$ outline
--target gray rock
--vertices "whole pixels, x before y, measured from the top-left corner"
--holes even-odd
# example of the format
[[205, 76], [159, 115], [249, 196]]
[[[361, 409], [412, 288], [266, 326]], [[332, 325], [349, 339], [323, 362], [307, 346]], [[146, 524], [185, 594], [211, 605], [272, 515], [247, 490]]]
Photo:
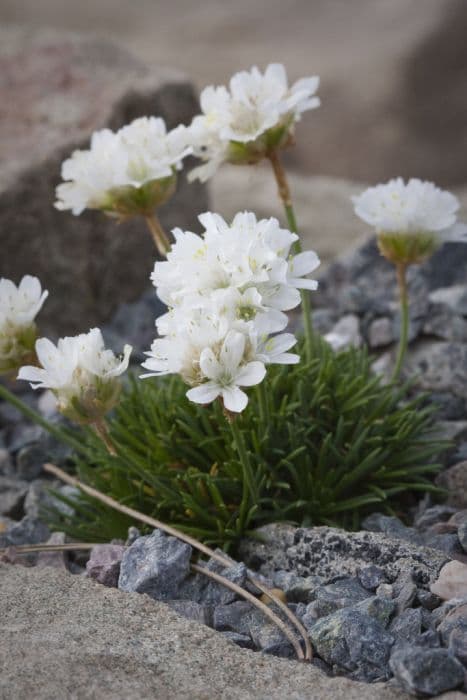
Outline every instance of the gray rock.
[[424, 530], [435, 524], [435, 523], [448, 521], [455, 512], [453, 507], [445, 505], [436, 505], [423, 510], [414, 520], [414, 526], [419, 530]]
[[467, 508], [467, 461], [463, 461], [452, 466], [440, 473], [436, 479], [436, 483], [448, 491], [447, 503], [452, 506], [458, 508]]
[[383, 347], [392, 343], [396, 337], [394, 325], [393, 321], [386, 317], [374, 319], [370, 325], [368, 332], [368, 342], [371, 348], [376, 348]]
[[134, 526], [130, 526], [128, 529], [127, 538], [125, 544], [128, 546], [132, 545], [135, 541], [137, 538], [141, 537], [141, 533], [139, 529]]
[[396, 605], [397, 614], [401, 614], [403, 611], [411, 606], [417, 594], [417, 588], [413, 581], [412, 577], [410, 573], [405, 573], [394, 583], [394, 598]]
[[14, 476], [15, 472], [9, 451], [5, 447], [0, 447], [0, 476]]
[[463, 316], [467, 316], [467, 286], [463, 284], [459, 284], [446, 287], [440, 287], [429, 293], [429, 300], [435, 304], [439, 304]]
[[439, 634], [433, 629], [428, 629], [421, 634], [416, 641], [416, 646], [430, 648], [439, 648], [441, 645]]
[[232, 631], [225, 631], [221, 633], [223, 637], [233, 643], [242, 648], [252, 649], [254, 648], [254, 644], [250, 636], [240, 634]]
[[153, 534], [137, 539], [125, 552], [122, 559], [118, 585], [121, 590], [145, 593], [157, 600], [168, 600], [180, 598], [179, 593], [180, 586], [189, 574], [192, 548], [180, 540], [166, 535], [161, 530], [154, 530]]
[[109, 347], [122, 347], [126, 342], [133, 346], [132, 357], [132, 362], [143, 361], [145, 357], [144, 353], [151, 345], [155, 336], [155, 319], [164, 313], [166, 308], [156, 295], [154, 287], [151, 287], [135, 302], [121, 304], [109, 322], [102, 328], [104, 338]]
[[369, 565], [371, 566], [363, 567], [358, 573], [358, 577], [360, 582], [363, 587], [371, 591], [375, 590], [382, 584], [388, 582], [386, 574], [382, 568], [375, 565]]
[[68, 498], [75, 496], [81, 492], [77, 489], [68, 485], [62, 486], [60, 482], [41, 479], [37, 479], [30, 483], [24, 504], [24, 512], [30, 517], [35, 518], [39, 518], [43, 512], [52, 509], [66, 516], [71, 516], [74, 512], [73, 508], [67, 503], [54, 496], [53, 490]]
[[402, 700], [407, 696], [384, 684], [370, 686], [343, 678], [330, 678], [313, 666], [252, 653], [234, 646], [220, 634], [204, 626], [178, 616], [164, 604], [152, 600], [147, 596], [126, 593], [98, 585], [84, 577], [74, 576], [53, 570], [0, 565], [0, 615], [2, 630], [0, 638], [0, 694], [7, 698], [33, 698], [37, 700], [61, 700], [83, 694], [103, 700], [140, 700], [145, 697], [163, 700], [206, 700], [212, 698], [239, 700], [306, 700], [312, 698], [342, 700]]
[[166, 602], [173, 611], [187, 619], [196, 621], [205, 625], [210, 625], [212, 620], [211, 610], [208, 606], [200, 604], [194, 601], [186, 600], [171, 600]]
[[[38, 554], [36, 565], [38, 567], [51, 567], [65, 571], [67, 570], [67, 551], [48, 552], [44, 551]], [[47, 544], [55, 544], [60, 545], [65, 543], [66, 537], [63, 532], [53, 532], [47, 542]]]
[[422, 589], [417, 589], [417, 599], [421, 606], [427, 610], [431, 611], [438, 607], [442, 602], [440, 598], [435, 594], [429, 591]]
[[404, 371], [404, 375], [417, 377], [417, 386], [424, 390], [442, 392], [450, 392], [465, 399], [467, 395], [467, 378], [463, 370], [467, 362], [467, 344], [459, 342], [419, 340], [409, 354]]
[[339, 609], [354, 605], [370, 597], [370, 593], [364, 588], [360, 584], [355, 578], [345, 578], [319, 588], [316, 590], [314, 607], [319, 617], [329, 614]]
[[467, 620], [466, 624], [453, 629], [449, 637], [449, 649], [454, 656], [466, 666], [467, 666]]
[[[225, 586], [214, 581], [199, 573], [197, 573], [187, 578], [180, 586], [179, 591], [179, 597], [186, 599], [190, 599], [208, 605], [222, 605], [229, 604], [238, 598], [237, 594]], [[206, 564], [202, 565], [208, 570], [220, 574], [233, 583], [238, 584], [241, 588], [245, 586], [247, 574], [247, 570], [245, 564], [241, 563], [236, 563], [228, 569], [223, 567], [219, 562], [214, 559], [210, 559]]]
[[0, 515], [10, 517], [14, 519], [20, 519], [23, 514], [23, 505], [26, 494], [28, 490], [28, 484], [24, 481], [5, 476], [0, 476]]
[[424, 696], [431, 696], [460, 687], [464, 680], [464, 670], [461, 664], [444, 649], [433, 649], [417, 647], [412, 645], [395, 648], [390, 660], [390, 666], [398, 683], [408, 692]]
[[219, 631], [230, 631], [245, 635], [249, 635], [249, 624], [248, 620], [253, 610], [252, 604], [247, 601], [236, 601], [227, 605], [219, 605], [215, 607], [213, 614], [213, 628]]
[[314, 599], [316, 591], [323, 582], [322, 577], [314, 576], [303, 577], [287, 571], [280, 570], [274, 573], [273, 580], [273, 586], [284, 591], [289, 602], [300, 602], [307, 603]]
[[448, 611], [438, 626], [438, 631], [445, 646], [450, 646], [451, 635], [455, 632], [467, 633], [467, 601], [460, 602], [454, 603], [453, 607]]
[[396, 603], [392, 600], [377, 596], [368, 598], [353, 606], [353, 609], [362, 612], [378, 621], [383, 627], [387, 627], [388, 624], [396, 608]]
[[384, 583], [379, 585], [376, 591], [377, 596], [386, 599], [392, 599], [394, 595], [394, 589], [392, 585], [390, 584], [384, 584]]
[[[54, 209], [54, 187], [59, 182], [61, 161], [77, 148], [87, 148], [92, 131], [104, 127], [118, 128], [141, 115], [163, 116], [170, 127], [189, 122], [198, 108], [193, 88], [186, 77], [176, 71], [156, 65], [147, 66], [116, 46], [98, 38], [48, 31], [3, 27], [0, 39], [0, 69], [5, 78], [0, 94], [2, 105], [14, 104], [21, 100], [21, 111], [7, 109], [2, 122], [2, 167], [0, 171], [0, 225], [3, 253], [0, 263], [0, 274], [17, 279], [26, 273], [38, 275], [51, 294], [41, 313], [41, 332], [75, 333], [77, 328], [87, 328], [109, 318], [120, 302], [133, 300], [144, 291], [155, 258], [153, 242], [141, 221], [134, 220], [118, 224], [98, 212], [86, 212], [78, 217]], [[176, 194], [160, 213], [163, 225], [169, 230], [176, 226], [192, 229], [198, 213], [207, 209], [205, 187], [187, 184], [183, 176]], [[63, 313], [63, 298], [67, 299], [67, 312]], [[21, 217], [11, 217], [20, 210]]]
[[113, 544], [98, 544], [91, 550], [90, 557], [86, 564], [86, 572], [89, 577], [108, 587], [117, 587], [119, 578], [121, 561], [126, 550], [125, 546]]
[[382, 625], [370, 616], [350, 608], [346, 608], [338, 611], [317, 621], [309, 631], [312, 642], [318, 654], [339, 673], [350, 673], [353, 678], [370, 682], [389, 678], [390, 674], [388, 665], [391, 647], [394, 641], [393, 637], [387, 633]]
[[389, 628], [390, 633], [395, 637], [397, 643], [414, 643], [419, 637], [421, 633], [422, 621], [422, 614], [420, 608], [412, 608], [410, 609], [406, 609], [393, 620]]
[[373, 564], [382, 568], [390, 580], [394, 580], [400, 573], [406, 572], [411, 574], [418, 585], [425, 585], [436, 579], [440, 569], [448, 559], [445, 555], [434, 550], [422, 547], [378, 533], [366, 532], [349, 532], [329, 527], [295, 528], [286, 524], [272, 524], [261, 528], [255, 533], [259, 539], [244, 540], [240, 547], [240, 557], [252, 568], [266, 575], [277, 569], [282, 569], [292, 571], [301, 576], [318, 575], [328, 579], [346, 575], [355, 576], [362, 567]]
[[448, 392], [432, 392], [428, 395], [427, 399], [430, 404], [436, 407], [436, 416], [440, 419], [448, 421], [455, 421], [462, 420], [466, 414], [466, 402], [464, 398], [452, 394]]
[[264, 653], [287, 658], [293, 658], [295, 654], [292, 646], [285, 636], [277, 626], [266, 618], [260, 611], [255, 608], [248, 616], [248, 630], [255, 647]]
[[467, 521], [463, 522], [459, 525], [457, 533], [459, 541], [463, 550], [467, 553]]
[[362, 338], [360, 334], [359, 324], [359, 320], [357, 316], [353, 314], [349, 314], [342, 317], [324, 337], [327, 342], [337, 351], [350, 347], [360, 347], [362, 344]]
[[394, 537], [418, 544], [419, 540], [418, 536], [413, 529], [406, 526], [397, 518], [380, 513], [374, 513], [362, 520], [362, 528], [374, 532], [379, 532]]
[[42, 521], [26, 516], [20, 521], [15, 523], [9, 527], [3, 532], [0, 532], [0, 548], [18, 545], [29, 544], [36, 544], [46, 542], [50, 534], [47, 526]]

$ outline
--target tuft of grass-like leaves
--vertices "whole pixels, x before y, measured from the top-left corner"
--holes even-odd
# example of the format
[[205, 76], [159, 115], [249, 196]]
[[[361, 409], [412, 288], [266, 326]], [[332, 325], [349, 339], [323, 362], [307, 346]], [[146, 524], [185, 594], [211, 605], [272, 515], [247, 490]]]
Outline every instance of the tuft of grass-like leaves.
[[[362, 517], [372, 510], [394, 512], [410, 493], [437, 491], [429, 476], [440, 467], [434, 461], [446, 445], [434, 437], [433, 410], [423, 404], [423, 397], [409, 398], [409, 388], [383, 384], [372, 372], [366, 351], [356, 348], [335, 354], [323, 340], [315, 337], [312, 361], [291, 367], [271, 367], [264, 382], [250, 392], [249, 407], [235, 420], [247, 453], [251, 478], [247, 479], [235, 446], [232, 430], [218, 403], [205, 408], [190, 402], [185, 398], [186, 387], [178, 377], [142, 381], [132, 378], [108, 427], [118, 454], [113, 458], [91, 429], [82, 433], [87, 455], [75, 458], [80, 479], [124, 504], [171, 524], [211, 545], [229, 548], [254, 528], [270, 522], [286, 521], [305, 526], [323, 524], [357, 528]], [[52, 513], [48, 520], [72, 536], [89, 541], [107, 541], [115, 537], [125, 538], [128, 526], [134, 524], [128, 518], [83, 494], [76, 499], [63, 499], [76, 509], [73, 517]]]

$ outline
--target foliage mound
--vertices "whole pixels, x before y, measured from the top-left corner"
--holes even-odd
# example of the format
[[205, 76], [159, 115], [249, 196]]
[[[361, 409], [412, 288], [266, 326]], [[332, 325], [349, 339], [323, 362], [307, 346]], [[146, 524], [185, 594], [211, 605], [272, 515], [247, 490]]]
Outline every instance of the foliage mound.
[[[229, 548], [251, 529], [273, 521], [286, 521], [305, 526], [323, 524], [357, 528], [362, 517], [372, 510], [395, 512], [410, 492], [436, 491], [429, 476], [439, 468], [433, 461], [444, 447], [433, 435], [433, 411], [423, 404], [423, 398], [409, 399], [409, 388], [383, 384], [371, 371], [369, 358], [364, 350], [352, 349], [335, 354], [322, 339], [315, 338], [312, 361], [291, 367], [271, 367], [264, 383], [251, 392], [248, 408], [234, 421], [246, 450], [250, 477], [246, 479], [233, 438], [232, 427], [222, 415], [221, 405], [202, 407], [185, 400], [186, 385], [177, 377], [141, 381], [133, 377], [124, 391], [118, 409], [109, 422], [110, 435], [118, 454], [112, 458], [103, 444], [90, 429], [83, 433], [85, 452], [76, 459], [77, 474], [85, 482], [129, 506], [171, 524], [209, 544]], [[63, 499], [75, 507], [74, 517], [48, 513], [54, 524], [80, 540], [103, 541], [118, 537], [125, 538], [130, 519], [82, 494], [78, 500]]]

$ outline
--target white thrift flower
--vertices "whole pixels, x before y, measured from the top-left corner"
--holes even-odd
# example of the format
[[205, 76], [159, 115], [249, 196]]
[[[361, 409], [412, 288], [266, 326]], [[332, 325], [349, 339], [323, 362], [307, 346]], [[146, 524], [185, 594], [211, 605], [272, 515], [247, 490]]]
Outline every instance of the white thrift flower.
[[411, 178], [406, 184], [402, 178], [395, 178], [384, 184], [369, 188], [360, 195], [352, 198], [356, 214], [367, 223], [374, 227], [379, 238], [379, 246], [383, 255], [395, 263], [409, 264], [420, 262], [433, 253], [438, 246], [447, 241], [467, 240], [467, 226], [457, 222], [458, 200], [452, 193], [437, 188], [433, 183]]
[[125, 344], [122, 359], [117, 358], [112, 351], [105, 348], [101, 332], [97, 327], [87, 333], [72, 337], [60, 338], [56, 347], [49, 339], [41, 338], [36, 343], [36, 355], [41, 366], [25, 366], [20, 369], [18, 379], [30, 382], [33, 389], [44, 388], [50, 389], [56, 397], [59, 410], [65, 415], [78, 422], [92, 422], [100, 419], [116, 405], [120, 391], [121, 385], [118, 377], [127, 370], [132, 347]]
[[311, 251], [292, 257], [289, 252], [298, 235], [280, 227], [276, 218], [257, 220], [255, 214], [246, 212], [237, 214], [230, 225], [219, 215], [208, 212], [198, 218], [206, 229], [201, 236], [179, 230], [174, 231], [175, 242], [165, 261], [156, 263], [151, 278], [156, 287], [159, 298], [171, 307], [196, 303], [197, 298], [210, 296], [219, 290], [234, 289], [243, 295], [253, 288], [258, 295], [253, 302], [251, 297], [247, 306], [258, 311], [273, 309], [279, 311], [291, 310], [300, 303], [299, 288], [316, 289], [317, 283], [304, 277], [319, 266], [319, 258]]
[[35, 277], [27, 275], [23, 277], [18, 287], [10, 279], [0, 278], [0, 373], [6, 372], [15, 369], [21, 365], [24, 360], [34, 352], [34, 344], [36, 337], [36, 327], [34, 321], [48, 295], [48, 291], [42, 291], [40, 281]]
[[61, 210], [70, 210], [77, 216], [86, 208], [99, 209], [116, 216], [149, 215], [159, 205], [165, 202], [174, 191], [176, 182], [175, 172], [181, 168], [183, 159], [192, 151], [187, 144], [187, 129], [181, 125], [168, 133], [163, 119], [154, 117], [141, 117], [116, 132], [105, 128], [92, 134], [90, 150], [77, 150], [62, 164], [62, 178], [66, 181], [56, 188], [57, 201], [54, 206]]
[[204, 349], [201, 354], [199, 363], [201, 372], [206, 381], [188, 391], [186, 396], [193, 402], [204, 404], [210, 403], [217, 398], [221, 396], [225, 409], [232, 412], [240, 412], [244, 410], [248, 402], [248, 397], [240, 388], [259, 384], [264, 378], [266, 371], [264, 364], [258, 361], [245, 362], [244, 356], [245, 352], [246, 338], [243, 334], [235, 331], [229, 331], [218, 353], [216, 353], [209, 347]]
[[315, 95], [320, 80], [316, 76], [299, 80], [289, 88], [285, 67], [281, 64], [270, 64], [262, 74], [257, 67], [235, 74], [230, 81], [229, 88], [209, 86], [202, 91], [200, 98], [202, 114], [195, 117], [190, 127], [190, 139], [194, 152], [205, 164], [193, 170], [189, 178], [205, 181], [211, 177], [223, 161], [238, 163], [250, 163], [259, 161], [271, 151], [285, 146], [292, 138], [294, 125], [300, 118], [303, 112], [319, 106], [321, 100]]

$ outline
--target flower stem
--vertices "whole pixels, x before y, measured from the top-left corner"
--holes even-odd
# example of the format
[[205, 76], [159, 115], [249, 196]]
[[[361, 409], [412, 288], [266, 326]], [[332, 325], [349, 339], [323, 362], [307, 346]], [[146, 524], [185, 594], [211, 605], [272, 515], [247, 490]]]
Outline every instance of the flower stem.
[[146, 223], [150, 231], [157, 249], [161, 257], [166, 258], [171, 246], [169, 239], [162, 227], [158, 218], [154, 213], [145, 217]]
[[240, 516], [242, 529], [245, 529], [247, 513], [251, 506], [257, 503], [258, 497], [257, 489], [249, 455], [246, 448], [241, 431], [238, 426], [236, 416], [229, 421], [231, 427], [238, 456], [242, 467], [243, 475], [242, 482], [243, 488], [242, 501], [240, 509]]
[[403, 364], [407, 349], [408, 341], [409, 319], [409, 301], [406, 276], [407, 266], [404, 262], [396, 265], [398, 288], [399, 286], [401, 316], [399, 345], [396, 363], [391, 380], [396, 381], [399, 377]]
[[92, 426], [96, 433], [102, 441], [106, 447], [110, 455], [115, 456], [117, 453], [114, 446], [113, 442], [111, 441], [107, 424], [104, 418], [93, 421]]
[[[278, 188], [278, 194], [283, 204], [288, 226], [290, 231], [298, 235], [298, 228], [295, 214], [292, 202], [290, 190], [286, 174], [276, 150], [271, 150], [268, 156], [272, 166]], [[311, 360], [312, 354], [312, 344], [313, 334], [310, 299], [308, 290], [301, 290], [302, 313], [304, 328], [306, 360]], [[294, 249], [295, 253], [300, 253], [302, 249], [300, 238], [294, 243]]]
[[[159, 529], [189, 544], [197, 550], [209, 556], [229, 568], [233, 563], [225, 555], [213, 550], [199, 541], [175, 528], [120, 503], [108, 496], [78, 480], [52, 464], [44, 464], [44, 471], [57, 477], [66, 483], [78, 488], [85, 493], [112, 508], [134, 519]], [[308, 633], [304, 626], [288, 607], [271, 591], [248, 572], [248, 580], [264, 593], [269, 596], [294, 625], [303, 637], [305, 645], [305, 660], [312, 660], [312, 650]], [[297, 648], [297, 655], [303, 661], [304, 655], [300, 648], [300, 655]]]
[[78, 452], [86, 453], [86, 449], [81, 442], [68, 433], [69, 432], [55, 425], [41, 416], [40, 414], [18, 398], [15, 394], [9, 391], [4, 385], [0, 383], [0, 397], [4, 399], [20, 411], [23, 415], [39, 425], [58, 440], [67, 444]]

